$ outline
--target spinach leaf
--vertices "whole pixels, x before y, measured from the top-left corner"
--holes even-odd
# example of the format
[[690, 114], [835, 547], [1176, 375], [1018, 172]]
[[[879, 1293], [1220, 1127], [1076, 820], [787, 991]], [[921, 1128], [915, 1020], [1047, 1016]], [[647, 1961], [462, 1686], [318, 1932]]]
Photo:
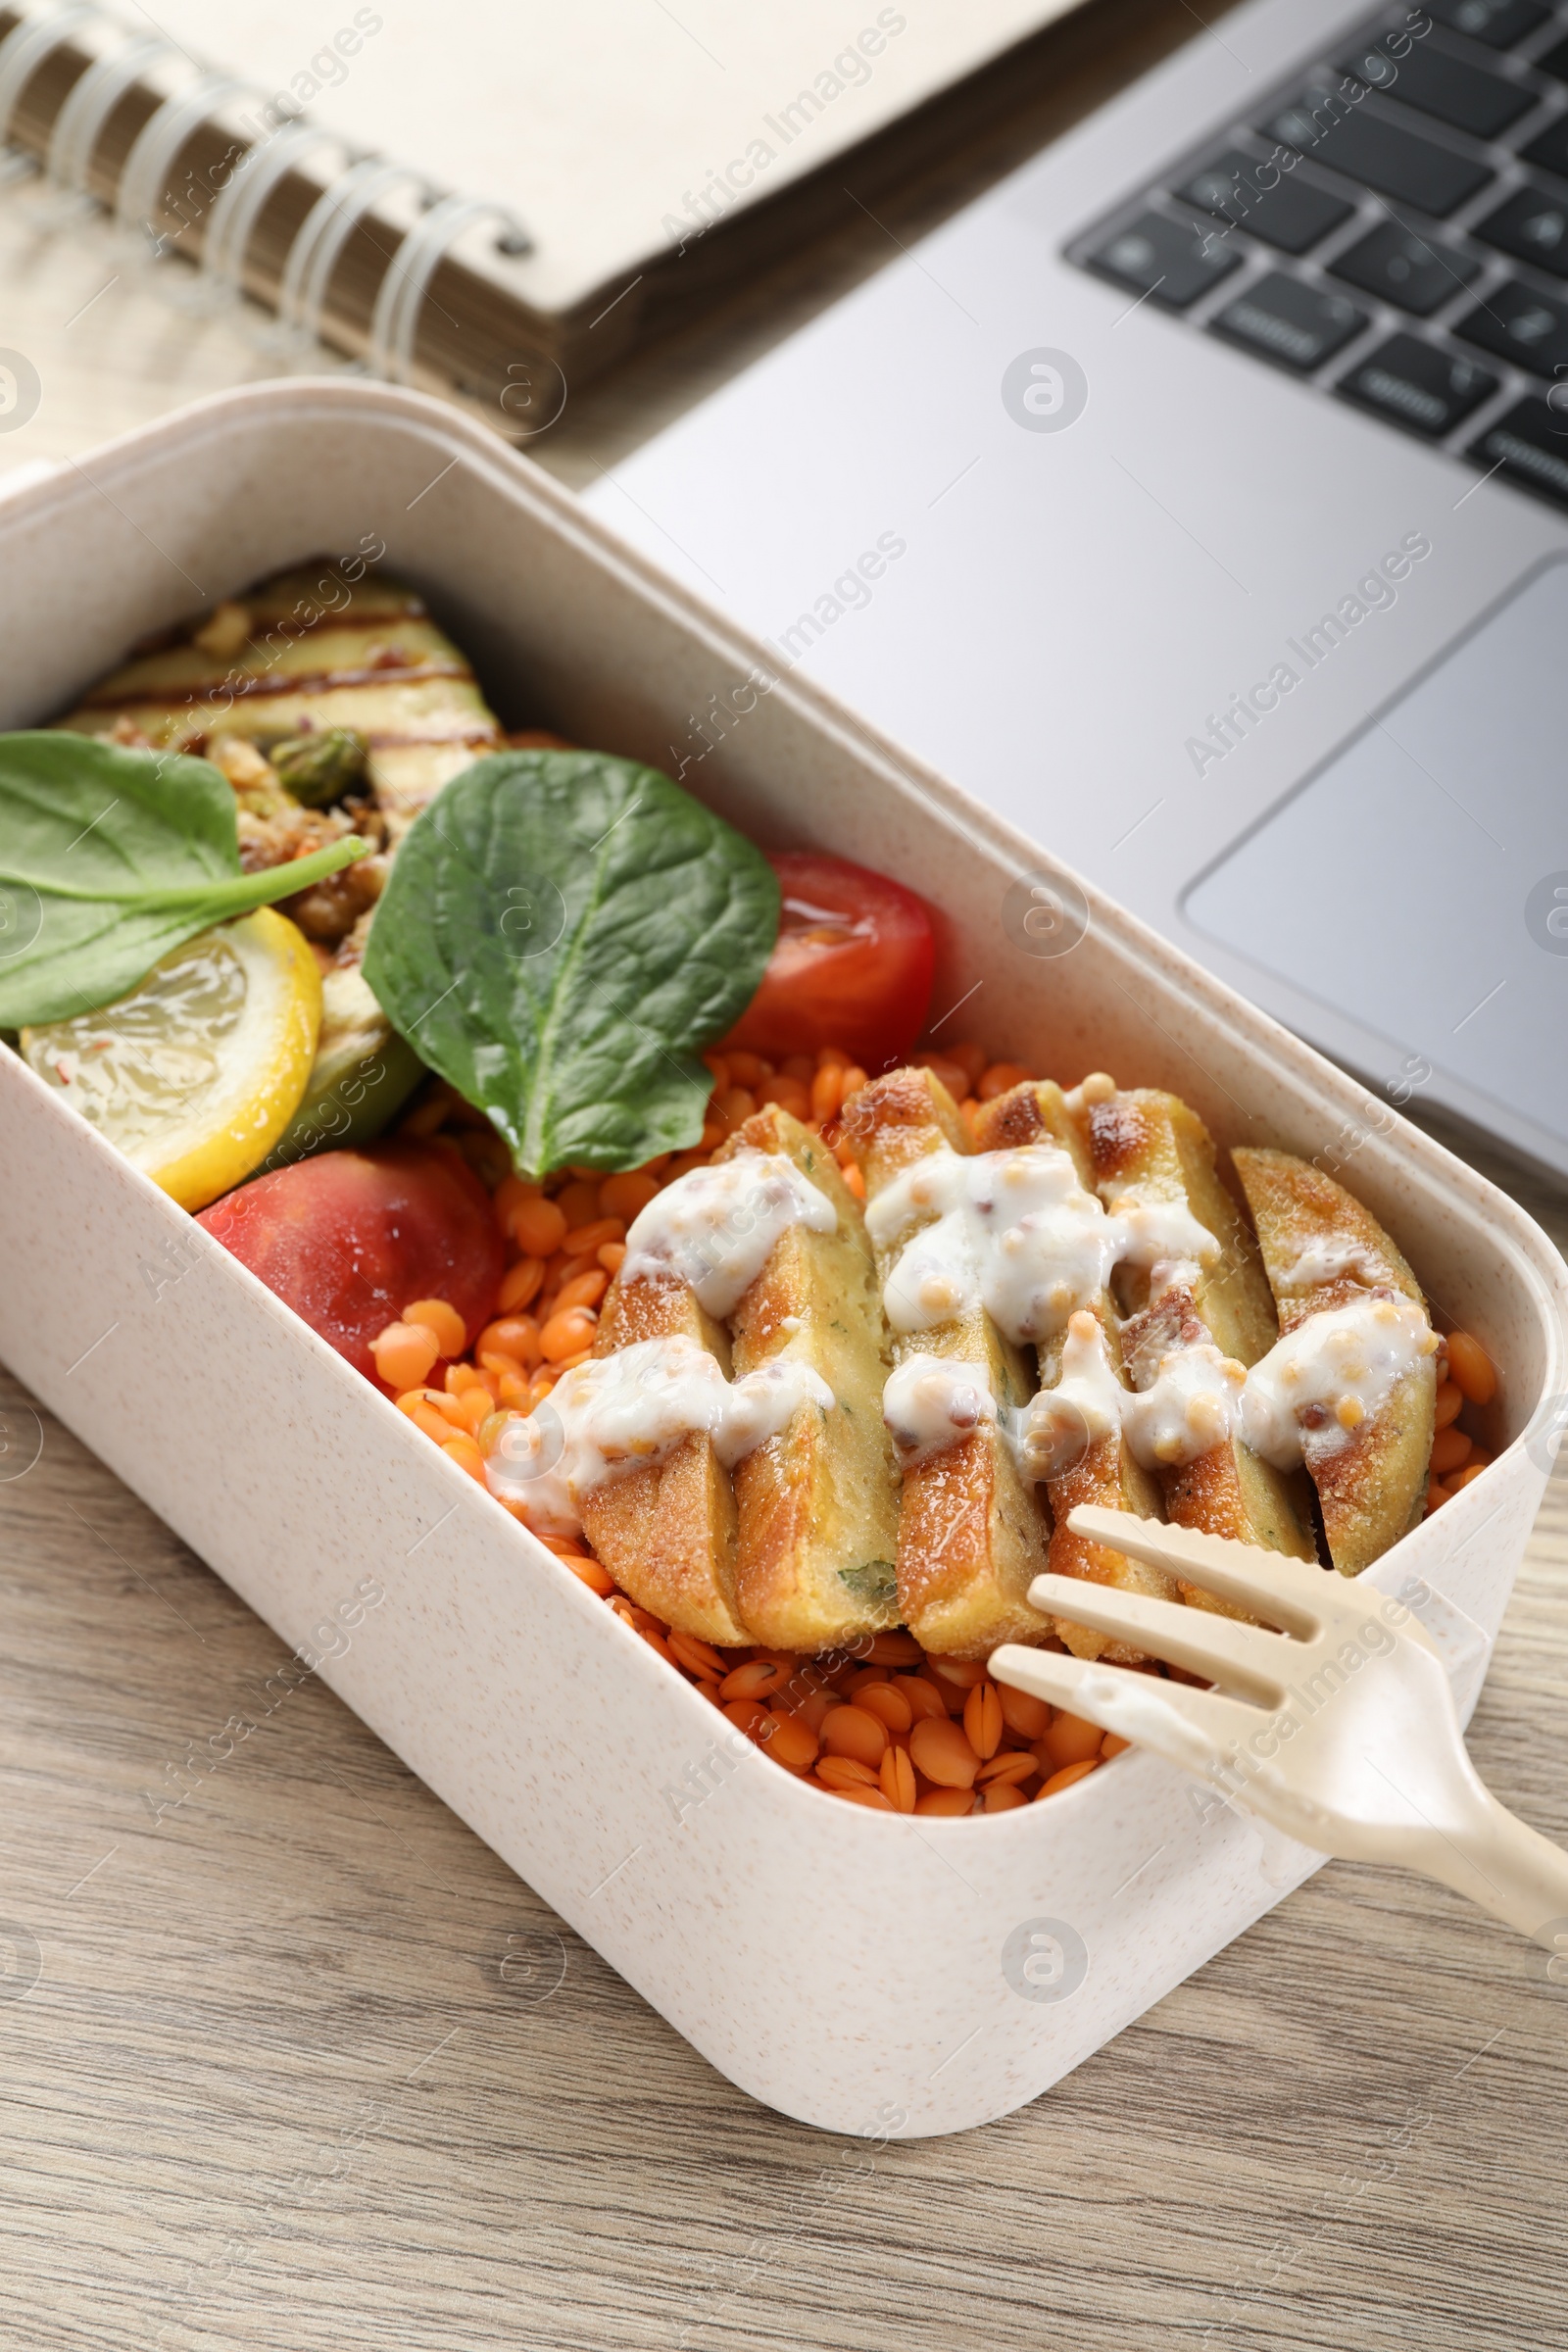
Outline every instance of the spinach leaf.
[[657, 770], [596, 752], [517, 751], [485, 758], [458, 775], [420, 814], [402, 842], [370, 932], [364, 976], [396, 1028], [469, 1102], [484, 1108], [511, 1147], [517, 1169], [537, 1178], [566, 1163], [620, 1170], [699, 1142], [711, 1080], [694, 1051], [731, 1026], [755, 993], [778, 932], [779, 887], [761, 853]]
[[66, 730], [0, 734], [0, 1027], [14, 1028], [91, 1011], [126, 994], [172, 949], [216, 923], [293, 894], [364, 854], [368, 845], [352, 836], [289, 863], [247, 875], [240, 870], [234, 793], [219, 769], [202, 760], [126, 748]]

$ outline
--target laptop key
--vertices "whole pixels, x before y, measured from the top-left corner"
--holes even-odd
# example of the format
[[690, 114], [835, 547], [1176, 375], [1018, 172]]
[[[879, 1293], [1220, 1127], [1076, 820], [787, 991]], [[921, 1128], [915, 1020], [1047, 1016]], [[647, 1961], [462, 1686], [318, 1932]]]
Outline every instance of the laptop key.
[[1568, 368], [1568, 307], [1516, 281], [1509, 281], [1490, 292], [1484, 303], [1456, 323], [1453, 331], [1466, 342], [1549, 379]]
[[1183, 310], [1239, 267], [1242, 254], [1227, 250], [1215, 231], [1178, 223], [1152, 212], [1146, 212], [1087, 257], [1087, 266], [1105, 278], [1171, 309]]
[[1490, 166], [1415, 134], [1366, 109], [1366, 102], [1315, 84], [1268, 123], [1265, 134], [1387, 197], [1410, 205], [1434, 218], [1446, 218], [1495, 176]]
[[1539, 166], [1564, 179], [1568, 179], [1568, 116], [1560, 116], [1520, 151], [1522, 161]]
[[1482, 264], [1451, 246], [1427, 242], [1393, 222], [1385, 222], [1328, 264], [1334, 275], [1415, 316], [1428, 317], [1481, 273]]
[[1335, 386], [1342, 397], [1433, 440], [1444, 438], [1498, 389], [1499, 379], [1475, 364], [1453, 357], [1410, 335], [1398, 333], [1365, 359]]
[[1494, 48], [1501, 51], [1515, 46], [1545, 22], [1551, 11], [1537, 0], [1427, 0], [1427, 14], [1438, 24], [1466, 34]]
[[1209, 321], [1210, 332], [1301, 373], [1311, 372], [1368, 325], [1368, 315], [1348, 301], [1276, 270], [1249, 286]]
[[1528, 187], [1515, 191], [1493, 213], [1473, 225], [1470, 233], [1478, 239], [1556, 276], [1568, 278], [1568, 197], [1556, 198]]
[[[1200, 171], [1175, 191], [1181, 200], [1241, 227], [1264, 242], [1293, 255], [1302, 255], [1350, 216], [1354, 206], [1345, 200], [1232, 147]], [[1274, 186], [1260, 186], [1257, 178], [1272, 169], [1277, 175]]]
[[1446, 53], [1424, 47], [1412, 47], [1403, 59], [1393, 57], [1380, 43], [1356, 49], [1341, 61], [1344, 73], [1441, 122], [1485, 140], [1493, 140], [1538, 104], [1535, 91]]
[[1568, 506], [1568, 404], [1554, 406], [1555, 394], [1544, 398], [1529, 397], [1494, 420], [1470, 447], [1467, 454], [1480, 465]]
[[1568, 37], [1552, 46], [1533, 62], [1537, 70], [1564, 82], [1568, 82]]

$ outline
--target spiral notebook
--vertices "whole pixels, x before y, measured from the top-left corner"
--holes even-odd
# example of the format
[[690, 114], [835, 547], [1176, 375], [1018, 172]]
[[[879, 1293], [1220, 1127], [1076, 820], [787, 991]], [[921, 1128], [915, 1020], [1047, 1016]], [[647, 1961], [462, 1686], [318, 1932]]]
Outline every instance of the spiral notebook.
[[928, 147], [942, 132], [933, 105], [964, 118], [965, 93], [998, 78], [997, 62], [1080, 0], [788, 0], [788, 7], [735, 0], [585, 0], [569, 10], [535, 0], [157, 0], [156, 12], [128, 1], [0, 7], [0, 133], [13, 172], [41, 165], [69, 199], [105, 206], [158, 257], [196, 264], [215, 290], [239, 287], [270, 305], [304, 343], [318, 337], [397, 379], [426, 370], [500, 402], [523, 429], [542, 423], [568, 368], [578, 381], [802, 234], [801, 196], [829, 187], [841, 217], [848, 200], [833, 166], [917, 121]]

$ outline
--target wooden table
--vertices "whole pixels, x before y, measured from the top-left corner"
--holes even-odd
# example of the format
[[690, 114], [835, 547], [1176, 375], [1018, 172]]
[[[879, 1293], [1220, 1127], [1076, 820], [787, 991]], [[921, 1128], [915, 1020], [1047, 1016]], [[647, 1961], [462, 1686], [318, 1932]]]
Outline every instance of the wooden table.
[[[277, 1640], [66, 1432], [5, 1381], [0, 1399], [12, 1476], [1, 1485], [0, 1816], [0, 2096], [5, 2156], [0, 2347], [185, 2352], [486, 2352], [487, 2347], [777, 2352], [1117, 2352], [1167, 2341], [1222, 2352], [1283, 2347], [1526, 2352], [1568, 2343], [1559, 2141], [1568, 1992], [1547, 1983], [1544, 1959], [1441, 1891], [1376, 1870], [1334, 1865], [1039, 2104], [976, 2134], [866, 2151], [763, 2112], [716, 2077], [318, 1684], [303, 1685], [177, 1808], [187, 1742], [208, 1743], [280, 1661]], [[1186, 0], [1115, 0], [1063, 46], [1055, 87], [1024, 94], [1013, 122], [940, 165], [869, 225], [859, 218], [733, 300], [723, 315], [589, 392], [536, 454], [570, 481], [587, 478], [867, 269], [1193, 26]], [[69, 455], [197, 393], [271, 370], [244, 320], [184, 317], [136, 280], [102, 229], [61, 236], [26, 190], [0, 200], [1, 343], [30, 355], [44, 387], [33, 422], [0, 441], [0, 467]], [[1568, 1490], [1555, 1486], [1537, 1529], [1472, 1735], [1479, 1765], [1502, 1797], [1553, 1836], [1568, 1837]], [[1565, 1193], [1473, 1152], [1564, 1241]]]

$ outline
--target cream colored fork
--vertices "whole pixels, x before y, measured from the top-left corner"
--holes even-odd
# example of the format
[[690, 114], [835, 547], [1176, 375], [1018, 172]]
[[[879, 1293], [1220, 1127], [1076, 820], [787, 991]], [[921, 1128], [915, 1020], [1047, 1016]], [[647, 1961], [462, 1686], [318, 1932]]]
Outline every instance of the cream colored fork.
[[1306, 1845], [1342, 1858], [1400, 1863], [1434, 1878], [1550, 1949], [1568, 1952], [1568, 1854], [1511, 1814], [1480, 1782], [1465, 1747], [1446, 1669], [1431, 1639], [1403, 1604], [1370, 1587], [1275, 1552], [1106, 1509], [1083, 1506], [1069, 1516], [1074, 1533], [1171, 1573], [1268, 1621], [1278, 1632], [1200, 1609], [1052, 1574], [1034, 1580], [1032, 1605], [1143, 1649], [1219, 1686], [1205, 1690], [1133, 1670], [1013, 1644], [999, 1647], [989, 1663], [998, 1679], [1080, 1715], [1188, 1770]]

